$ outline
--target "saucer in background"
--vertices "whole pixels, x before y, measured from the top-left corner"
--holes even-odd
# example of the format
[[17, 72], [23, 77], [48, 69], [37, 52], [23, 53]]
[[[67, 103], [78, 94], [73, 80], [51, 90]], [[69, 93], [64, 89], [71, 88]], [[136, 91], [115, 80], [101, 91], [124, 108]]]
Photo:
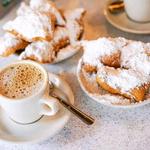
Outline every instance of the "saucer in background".
[[[111, 24], [115, 27], [123, 31], [137, 34], [150, 34], [150, 22], [146, 23], [143, 23], [135, 22], [128, 18], [125, 12], [126, 11], [115, 14], [109, 12], [111, 11], [109, 11], [107, 6], [108, 6], [107, 4], [104, 10], [104, 14], [108, 22]], [[109, 5], [110, 0], [108, 3]]]

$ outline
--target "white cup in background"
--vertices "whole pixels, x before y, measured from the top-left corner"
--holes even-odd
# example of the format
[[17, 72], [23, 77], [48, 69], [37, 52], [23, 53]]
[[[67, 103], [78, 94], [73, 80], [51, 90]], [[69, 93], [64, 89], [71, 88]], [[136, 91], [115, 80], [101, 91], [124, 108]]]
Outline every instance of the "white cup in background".
[[129, 17], [130, 18], [135, 21], [140, 22], [146, 22], [150, 21], [150, 0], [124, 0], [125, 8], [125, 10], [127, 14]]

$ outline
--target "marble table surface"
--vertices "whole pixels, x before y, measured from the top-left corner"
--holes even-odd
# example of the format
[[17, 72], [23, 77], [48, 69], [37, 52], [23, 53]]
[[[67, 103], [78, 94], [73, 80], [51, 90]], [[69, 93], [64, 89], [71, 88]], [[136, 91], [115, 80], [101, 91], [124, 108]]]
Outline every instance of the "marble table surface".
[[[150, 104], [139, 108], [127, 109], [120, 109], [107, 107], [97, 103], [86, 96], [81, 89], [76, 76], [76, 66], [79, 59], [82, 55], [82, 52], [80, 52], [73, 57], [58, 64], [52, 65], [45, 65], [44, 67], [48, 70], [57, 73], [61, 72], [69, 83], [73, 90], [75, 97], [75, 105], [91, 115], [97, 120], [92, 126], [88, 126], [84, 124], [79, 120], [76, 117], [72, 116], [70, 120], [63, 130], [53, 137], [46, 140], [40, 143], [31, 145], [11, 145], [0, 142], [0, 150], [148, 150], [150, 147]], [[67, 8], [84, 7], [87, 11], [85, 19], [85, 35], [84, 35], [86, 39], [95, 39], [100, 36], [110, 36], [114, 37], [121, 36], [131, 39], [136, 40], [141, 40], [145, 42], [150, 41], [150, 35], [138, 35], [126, 33], [119, 30], [110, 25], [106, 20], [103, 14], [103, 10], [106, 0], [68, 0], [66, 3], [66, 0], [56, 0], [56, 2], [59, 6], [63, 8]], [[13, 56], [4, 59], [0, 58], [0, 66], [15, 60], [17, 58]], [[3, 20], [0, 20], [0, 27], [9, 19], [14, 17], [15, 11], [14, 10], [6, 16]], [[1, 28], [0, 31], [1, 36], [3, 32]]]

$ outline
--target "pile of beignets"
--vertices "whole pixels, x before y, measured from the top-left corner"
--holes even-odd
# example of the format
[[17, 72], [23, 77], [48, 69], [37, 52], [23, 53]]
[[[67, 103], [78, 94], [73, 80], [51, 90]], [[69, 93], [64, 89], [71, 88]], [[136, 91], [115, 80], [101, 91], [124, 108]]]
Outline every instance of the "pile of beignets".
[[133, 100], [133, 99], [137, 102], [142, 101], [144, 100], [147, 92], [149, 91], [150, 87], [150, 43], [145, 43], [138, 41], [126, 40], [128, 39], [117, 37], [119, 38], [100, 38], [96, 40], [88, 41], [83, 41], [82, 44], [84, 51], [84, 53], [82, 59], [82, 64], [81, 68], [82, 72], [86, 72], [90, 75], [94, 74], [96, 83], [103, 89], [108, 92], [112, 94], [117, 94], [129, 99]]
[[17, 11], [17, 15], [15, 19], [7, 22], [3, 27], [6, 32], [4, 36], [0, 38], [0, 56], [6, 57], [24, 48], [24, 51], [20, 54], [19, 59], [23, 60], [28, 59], [34, 60], [41, 63], [53, 63], [57, 57], [60, 51], [65, 51], [71, 49], [78, 49], [79, 47], [78, 41], [80, 40], [82, 36], [84, 31], [83, 22], [83, 17], [86, 11], [82, 8], [78, 8], [71, 10], [59, 10], [53, 2], [49, 0], [32, 0], [27, 4], [23, 2]]

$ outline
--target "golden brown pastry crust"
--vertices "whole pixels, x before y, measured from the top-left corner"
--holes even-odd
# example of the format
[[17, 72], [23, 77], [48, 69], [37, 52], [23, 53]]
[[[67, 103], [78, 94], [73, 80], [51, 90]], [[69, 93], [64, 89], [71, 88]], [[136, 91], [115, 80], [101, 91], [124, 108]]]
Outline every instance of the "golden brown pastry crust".
[[118, 52], [113, 54], [114, 55], [105, 56], [101, 57], [101, 62], [105, 65], [110, 67], [119, 68], [120, 66], [120, 58], [121, 54], [118, 50]]
[[96, 73], [97, 71], [97, 67], [87, 64], [84, 64], [83, 67], [84, 70], [89, 73]]
[[19, 50], [23, 49], [29, 44], [27, 42], [23, 41], [22, 42], [15, 46], [11, 47], [7, 49], [6, 50], [1, 56], [4, 57], [6, 57], [14, 53]]
[[150, 84], [146, 84], [139, 87], [137, 87], [131, 90], [130, 93], [131, 94], [123, 93], [118, 89], [116, 87], [116, 89], [112, 87], [105, 82], [103, 82], [105, 81], [98, 76], [96, 78], [97, 83], [105, 90], [113, 94], [115, 94], [123, 96], [130, 99], [134, 99], [139, 102], [140, 101], [144, 100], [145, 95], [150, 86]]

